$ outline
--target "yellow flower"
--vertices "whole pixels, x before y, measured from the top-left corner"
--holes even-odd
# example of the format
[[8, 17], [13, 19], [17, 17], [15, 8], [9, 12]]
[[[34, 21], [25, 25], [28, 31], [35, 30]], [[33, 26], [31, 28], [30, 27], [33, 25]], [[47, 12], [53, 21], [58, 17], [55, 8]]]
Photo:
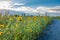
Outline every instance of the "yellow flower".
[[4, 25], [0, 25], [0, 28], [4, 28]]
[[0, 32], [0, 35], [4, 34], [2, 33], [4, 32]]
[[18, 21], [22, 21], [22, 17], [20, 15], [18, 18]]
[[32, 17], [35, 19], [38, 17], [36, 16]]

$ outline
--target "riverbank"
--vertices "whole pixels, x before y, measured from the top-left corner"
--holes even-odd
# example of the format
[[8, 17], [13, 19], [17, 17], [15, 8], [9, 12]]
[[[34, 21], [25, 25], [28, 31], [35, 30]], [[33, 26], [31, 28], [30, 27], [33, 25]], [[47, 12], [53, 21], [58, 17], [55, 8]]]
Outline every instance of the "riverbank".
[[54, 18], [53, 23], [54, 24], [48, 25], [46, 31], [45, 29], [42, 35], [40, 35], [40, 37], [36, 39], [38, 40], [60, 40], [60, 20], [56, 19], [55, 20]]

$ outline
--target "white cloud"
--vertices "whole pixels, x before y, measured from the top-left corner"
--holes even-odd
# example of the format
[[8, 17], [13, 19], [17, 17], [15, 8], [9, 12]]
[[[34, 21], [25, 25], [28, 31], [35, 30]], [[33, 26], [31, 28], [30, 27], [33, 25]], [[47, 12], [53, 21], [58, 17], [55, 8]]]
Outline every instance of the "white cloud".
[[25, 5], [25, 3], [14, 3], [14, 5], [21, 6], [21, 5]]
[[[26, 4], [24, 3], [19, 3], [13, 2], [9, 0], [4, 1], [4, 0], [1, 1], [1, 0], [0, 1], [0, 9], [14, 9], [14, 6], [21, 6]], [[16, 9], [16, 8], [15, 7], [15, 9]]]
[[55, 6], [57, 7], [51, 7], [51, 9], [60, 9], [60, 6]]
[[0, 9], [8, 9], [9, 8], [11, 4], [10, 5], [10, 1], [0, 1]]
[[39, 12], [35, 9], [30, 7], [20, 6], [22, 7], [14, 8], [9, 8], [9, 10], [18, 11], [28, 13], [37, 13]]
[[39, 6], [41, 7], [37, 7], [37, 10], [40, 12], [49, 12], [56, 13], [60, 13], [60, 9], [59, 11], [60, 7], [60, 6], [51, 7], [47, 7]]
[[22, 11], [28, 13], [37, 13], [37, 10], [33, 8], [29, 7], [28, 7], [23, 6], [19, 8], [21, 12]]
[[47, 7], [39, 6], [41, 7], [37, 7], [36, 9], [39, 13], [43, 13], [47, 12], [49, 8]]
[[[53, 9], [60, 9], [60, 6], [52, 7], [47, 7], [41, 6], [34, 8], [23, 6], [21, 5], [25, 5], [25, 3], [14, 3], [11, 1], [0, 1], [0, 9], [4, 9], [16, 11], [19, 11], [27, 13], [40, 13], [51, 12], [56, 13], [60, 13], [60, 11], [50, 10]], [[20, 6], [22, 7], [16, 7], [15, 9], [14, 5], [19, 6]]]
[[46, 12], [58, 13], [60, 13], [60, 11], [50, 10], [53, 8], [51, 7], [52, 8], [47, 7], [39, 6], [41, 7], [34, 8], [23, 6], [16, 8], [9, 8], [9, 10], [18, 11], [28, 13], [40, 13], [44, 14]]

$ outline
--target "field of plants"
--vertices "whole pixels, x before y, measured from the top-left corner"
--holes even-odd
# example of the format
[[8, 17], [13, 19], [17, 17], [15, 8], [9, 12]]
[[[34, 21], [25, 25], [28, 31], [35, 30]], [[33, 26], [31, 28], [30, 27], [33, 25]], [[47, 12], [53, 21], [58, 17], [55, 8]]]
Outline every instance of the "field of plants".
[[0, 40], [35, 40], [39, 35], [40, 34], [41, 34], [46, 27], [46, 26], [52, 22], [52, 18], [51, 17], [43, 16], [13, 16], [15, 15], [11, 16], [5, 15], [4, 16], [0, 15]]
[[58, 17], [52, 17], [55, 19], [59, 19], [60, 21], [60, 16], [56, 16]]

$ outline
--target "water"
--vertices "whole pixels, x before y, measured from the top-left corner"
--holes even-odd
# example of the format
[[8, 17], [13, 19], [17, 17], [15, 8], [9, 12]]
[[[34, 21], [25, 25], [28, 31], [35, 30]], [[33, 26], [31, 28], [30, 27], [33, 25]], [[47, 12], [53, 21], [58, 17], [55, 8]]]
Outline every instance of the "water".
[[37, 40], [60, 40], [60, 20], [54, 19], [53, 24], [49, 25], [48, 26], [46, 30], [44, 32]]

